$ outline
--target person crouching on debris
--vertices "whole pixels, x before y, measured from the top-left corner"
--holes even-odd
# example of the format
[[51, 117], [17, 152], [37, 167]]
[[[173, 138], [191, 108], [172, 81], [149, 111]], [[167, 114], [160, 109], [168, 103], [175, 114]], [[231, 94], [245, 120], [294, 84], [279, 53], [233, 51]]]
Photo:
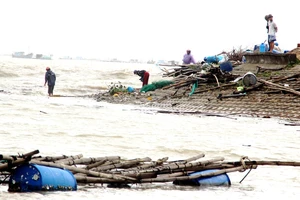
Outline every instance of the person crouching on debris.
[[46, 67], [45, 80], [44, 86], [46, 86], [47, 82], [48, 84], [48, 92], [49, 96], [53, 96], [53, 92], [56, 80], [56, 76], [54, 72], [52, 71], [51, 70], [49, 67]]
[[149, 76], [150, 76], [149, 72], [148, 72], [144, 70], [134, 70], [134, 74], [138, 75], [139, 77], [140, 75], [140, 79], [138, 80], [142, 81], [143, 85], [142, 83], [142, 86], [148, 85]]
[[184, 56], [182, 62], [183, 60], [183, 64], [188, 64], [192, 63], [195, 64], [196, 63], [193, 56], [191, 54], [191, 50], [187, 50], [185, 55]]

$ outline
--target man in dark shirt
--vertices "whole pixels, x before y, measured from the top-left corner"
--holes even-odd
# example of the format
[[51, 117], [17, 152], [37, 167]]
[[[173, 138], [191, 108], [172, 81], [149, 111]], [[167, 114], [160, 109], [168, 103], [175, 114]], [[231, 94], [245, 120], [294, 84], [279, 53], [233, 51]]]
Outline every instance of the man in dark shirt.
[[47, 82], [48, 84], [48, 92], [49, 96], [53, 96], [53, 92], [56, 80], [56, 76], [54, 72], [52, 71], [51, 70], [48, 66], [46, 69], [45, 77], [45, 81], [44, 85], [45, 87]]

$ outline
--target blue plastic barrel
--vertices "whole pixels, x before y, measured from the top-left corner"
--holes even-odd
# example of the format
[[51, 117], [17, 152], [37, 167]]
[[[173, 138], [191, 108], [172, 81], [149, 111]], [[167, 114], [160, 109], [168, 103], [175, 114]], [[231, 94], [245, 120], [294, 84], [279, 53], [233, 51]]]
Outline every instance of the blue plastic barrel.
[[220, 64], [220, 69], [224, 72], [231, 72], [233, 69], [232, 63], [229, 61], [227, 61]]
[[[231, 184], [231, 182], [229, 176], [225, 173], [226, 174], [215, 175], [217, 176], [201, 177], [196, 179], [180, 181], [174, 181], [174, 184], [179, 185], [184, 185], [203, 186], [230, 186]], [[189, 176], [193, 175], [197, 175], [206, 174], [218, 171], [220, 169], [211, 169], [207, 170], [204, 170], [196, 172], [190, 173]]]
[[[231, 184], [231, 182], [228, 175], [226, 174], [222, 174], [218, 175], [209, 177], [203, 177], [196, 179], [192, 179], [201, 186], [230, 186]], [[197, 175], [210, 173], [218, 171], [218, 169], [214, 169], [210, 170], [206, 170], [192, 173], [189, 175]]]
[[9, 187], [8, 191], [13, 192], [22, 192], [43, 191], [77, 191], [77, 182], [73, 174], [69, 170], [51, 167], [44, 166], [33, 164], [25, 164], [16, 168], [12, 173], [9, 180]]
[[204, 61], [207, 63], [217, 63], [223, 59], [224, 57], [221, 55], [217, 56], [209, 56], [204, 58]]
[[261, 43], [259, 47], [259, 52], [265, 52], [266, 50], [266, 45], [263, 43]]

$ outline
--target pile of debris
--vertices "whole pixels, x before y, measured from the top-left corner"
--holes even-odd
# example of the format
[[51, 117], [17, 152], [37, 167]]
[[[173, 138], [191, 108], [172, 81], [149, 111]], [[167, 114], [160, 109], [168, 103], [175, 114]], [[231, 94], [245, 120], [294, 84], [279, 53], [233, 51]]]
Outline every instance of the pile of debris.
[[[198, 85], [199, 84], [210, 84], [214, 83], [218, 84], [219, 87], [221, 83], [225, 83], [233, 80], [238, 77], [238, 75], [234, 75], [231, 73], [233, 65], [229, 62], [222, 63], [219, 67], [213, 64], [202, 62], [204, 63], [193, 65], [180, 65], [179, 64], [177, 68], [174, 68], [170, 71], [165, 69], [163, 76], [164, 77], [173, 77], [174, 84], [172, 84], [168, 86], [163, 88], [164, 89], [172, 88], [173, 87], [176, 89], [194, 84]], [[224, 69], [221, 68], [223, 67]]]

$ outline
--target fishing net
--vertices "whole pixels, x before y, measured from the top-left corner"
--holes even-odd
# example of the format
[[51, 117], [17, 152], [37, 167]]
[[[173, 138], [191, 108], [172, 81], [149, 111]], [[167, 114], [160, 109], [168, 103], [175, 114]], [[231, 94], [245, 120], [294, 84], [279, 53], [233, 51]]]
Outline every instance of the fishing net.
[[163, 87], [171, 84], [175, 82], [167, 80], [163, 80], [161, 81], [154, 82], [151, 84], [146, 85], [141, 88], [141, 92], [155, 91], [157, 89], [163, 88]]
[[152, 84], [156, 86], [157, 89], [162, 88], [169, 85], [175, 83], [173, 81], [165, 80], [160, 80], [162, 81], [153, 82]]

